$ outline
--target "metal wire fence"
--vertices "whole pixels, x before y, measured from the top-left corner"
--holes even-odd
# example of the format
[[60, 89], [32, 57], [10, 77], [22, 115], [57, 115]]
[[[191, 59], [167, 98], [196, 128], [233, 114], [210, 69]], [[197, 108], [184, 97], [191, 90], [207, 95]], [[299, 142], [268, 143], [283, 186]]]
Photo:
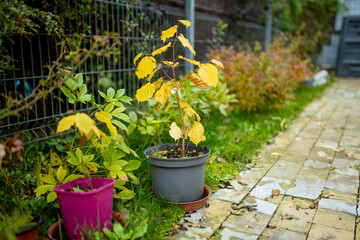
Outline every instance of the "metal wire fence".
[[[84, 79], [92, 93], [96, 95], [98, 90], [103, 91], [109, 87], [117, 89], [125, 88], [127, 95], [133, 96], [141, 84], [134, 74], [135, 69], [132, 61], [138, 50], [147, 45], [150, 50], [154, 50], [158, 46], [162, 46], [159, 37], [154, 37], [153, 33], [159, 34], [164, 29], [176, 24], [178, 19], [183, 19], [185, 15], [185, 0], [174, 0], [168, 1], [164, 4], [148, 2], [141, 2], [130, 6], [124, 2], [113, 0], [93, 0], [93, 7], [96, 11], [83, 12], [81, 18], [68, 24], [81, 27], [86, 30], [82, 37], [84, 39], [91, 39], [94, 35], [106, 36], [111, 42], [120, 41], [119, 54], [114, 55], [107, 59], [103, 56], [95, 56], [87, 59], [78, 71], [83, 73]], [[58, 39], [45, 33], [41, 33], [30, 37], [18, 37], [13, 39], [13, 43], [7, 43], [8, 52], [15, 61], [15, 70], [5, 72], [0, 78], [0, 96], [9, 96], [15, 99], [20, 99], [30, 94], [41, 81], [47, 77], [48, 71], [45, 66], [50, 64], [58, 55], [56, 44]], [[55, 123], [63, 116], [69, 113], [72, 108], [60, 91], [56, 91], [51, 95], [37, 102], [31, 108], [23, 110], [19, 115], [0, 120], [0, 138], [11, 135], [20, 130], [24, 133], [25, 141], [30, 142], [44, 139], [55, 135]], [[231, 17], [225, 6], [225, 0], [200, 0], [196, 2], [195, 25], [195, 48], [197, 60], [205, 60], [213, 34], [212, 30], [219, 18], [226, 22]], [[250, 35], [256, 33], [252, 39], [261, 40], [263, 29], [261, 25], [241, 22], [234, 25], [248, 31]], [[226, 40], [231, 44], [233, 40], [229, 37], [238, 38], [234, 29], [228, 29]], [[65, 35], [71, 37], [77, 36], [75, 32], [70, 32]], [[0, 97], [0, 104], [5, 104], [5, 99]], [[89, 110], [88, 106], [83, 106], [80, 110]], [[85, 40], [84, 47], [89, 47]], [[247, 35], [243, 38], [247, 42]]]

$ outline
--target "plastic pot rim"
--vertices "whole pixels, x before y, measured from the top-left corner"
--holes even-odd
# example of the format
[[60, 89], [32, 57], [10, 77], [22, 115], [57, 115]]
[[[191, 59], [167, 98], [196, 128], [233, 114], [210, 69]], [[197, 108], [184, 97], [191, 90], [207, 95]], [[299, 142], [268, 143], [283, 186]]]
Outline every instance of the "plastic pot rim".
[[109, 181], [108, 183], [101, 187], [91, 191], [87, 192], [72, 192], [64, 190], [68, 188], [65, 187], [64, 189], [64, 186], [69, 185], [74, 182], [79, 181], [86, 178], [79, 178], [57, 186], [53, 189], [56, 193], [57, 194], [69, 195], [78, 196], [90, 196], [95, 195], [114, 185], [115, 183], [115, 179], [109, 178], [92, 178], [92, 180], [100, 180]]

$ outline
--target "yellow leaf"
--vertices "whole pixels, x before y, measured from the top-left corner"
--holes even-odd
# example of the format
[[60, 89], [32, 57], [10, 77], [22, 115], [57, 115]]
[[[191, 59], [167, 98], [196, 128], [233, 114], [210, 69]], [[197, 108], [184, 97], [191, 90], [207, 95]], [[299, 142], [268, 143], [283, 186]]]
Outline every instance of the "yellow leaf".
[[224, 68], [223, 63], [215, 59], [212, 59], [211, 62], [218, 66], [222, 68]]
[[161, 68], [157, 68], [152, 72], [151, 72], [147, 79], [147, 81], [149, 81], [153, 78], [154, 74]]
[[[112, 116], [110, 114], [103, 111], [102, 111], [95, 113], [95, 117], [100, 121], [106, 124], [109, 130], [115, 137], [116, 139], [117, 135], [117, 130], [115, 126], [111, 123]], [[100, 134], [101, 136], [101, 133]]]
[[158, 113], [160, 111], [160, 107], [163, 106], [159, 103], [155, 109]]
[[188, 40], [189, 39], [187, 39], [182, 35], [184, 34], [180, 34], [180, 36], [178, 38], [184, 47], [188, 48], [193, 55], [194, 55], [195, 57], [196, 53]]
[[198, 73], [202, 81], [209, 86], [216, 87], [216, 86], [218, 82], [218, 71], [216, 67], [212, 64], [205, 64], [201, 66]]
[[186, 101], [182, 100], [180, 100], [180, 105], [188, 116], [191, 117], [195, 115], [196, 115], [198, 121], [200, 121], [200, 117], [192, 108]]
[[143, 58], [142, 57], [141, 61], [140, 61], [136, 71], [135, 72], [139, 79], [143, 78], [147, 76], [152, 72], [156, 65], [156, 59], [150, 56], [147, 56]]
[[173, 104], [174, 100], [171, 100], [165, 109], [166, 114], [170, 108]]
[[187, 29], [191, 24], [191, 22], [187, 20], [178, 20], [179, 22], [186, 26]]
[[137, 60], [141, 57], [142, 53], [140, 53], [136, 55], [134, 59], [134, 65], [136, 65]]
[[168, 29], [164, 31], [162, 31], [161, 38], [161, 39], [164, 43], [166, 40], [167, 39], [173, 37], [177, 30], [177, 25], [176, 25], [172, 27], [171, 27]]
[[186, 79], [187, 80], [191, 82], [195, 85], [200, 88], [204, 88], [205, 89], [209, 88], [201, 79], [198, 75], [192, 72], [192, 76], [187, 76]]
[[69, 115], [71, 116], [64, 117], [59, 121], [56, 132], [57, 133], [63, 132], [69, 130], [75, 123], [75, 115]]
[[192, 127], [189, 132], [188, 135], [190, 137], [190, 141], [197, 145], [199, 142], [207, 140], [206, 139], [206, 137], [204, 135], [204, 128], [200, 122], [198, 121], [192, 125]]
[[75, 116], [75, 125], [79, 130], [81, 135], [85, 135], [88, 139], [95, 133], [100, 139], [100, 134], [94, 122], [87, 114], [81, 113], [77, 113]]
[[152, 97], [155, 91], [155, 86], [153, 84], [147, 83], [147, 84], [143, 86], [139, 89], [137, 91], [135, 96], [139, 103], [140, 102], [147, 101], [148, 99], [148, 98]]
[[173, 67], [173, 62], [171, 61], [162, 61], [163, 63], [171, 67]]
[[194, 64], [195, 65], [200, 66], [200, 62], [195, 60], [191, 60], [184, 57], [180, 55], [177, 57], [179, 58], [189, 62], [190, 63]]
[[179, 64], [179, 62], [176, 62], [173, 66], [175, 69]]
[[172, 87], [171, 83], [163, 83], [161, 87], [156, 93], [154, 99], [162, 105], [164, 105], [168, 99], [171, 94]]
[[175, 122], [172, 122], [171, 126], [170, 127], [169, 133], [172, 138], [174, 138], [175, 142], [176, 141], [181, 138], [182, 134], [182, 132], [180, 128], [179, 128]]
[[177, 81], [172, 80], [171, 84], [172, 83], [174, 87], [174, 88], [178, 88], [180, 91], [185, 85], [180, 83]]
[[156, 90], [160, 87], [162, 82], [163, 82], [163, 77], [160, 78], [156, 81], [152, 83], [155, 87], [155, 91]]
[[190, 124], [188, 119], [188, 115], [185, 115], [184, 118], [184, 122], [186, 127], [188, 127]]
[[166, 51], [171, 45], [171, 42], [168, 43], [168, 44], [152, 52], [151, 55], [154, 56]]

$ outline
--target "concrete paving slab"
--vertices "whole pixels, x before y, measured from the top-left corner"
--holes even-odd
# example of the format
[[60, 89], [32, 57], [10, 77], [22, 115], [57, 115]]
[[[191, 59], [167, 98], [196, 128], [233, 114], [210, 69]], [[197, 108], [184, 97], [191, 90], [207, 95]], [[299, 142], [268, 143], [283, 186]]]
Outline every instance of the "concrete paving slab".
[[287, 229], [278, 228], [274, 229], [271, 229], [267, 228], [262, 234], [259, 239], [260, 240], [305, 240], [306, 238], [306, 234], [287, 230]]
[[322, 196], [322, 197], [330, 199], [343, 201], [347, 202], [351, 204], [357, 204], [358, 200], [357, 198], [357, 194], [344, 193], [344, 192], [337, 191], [325, 188], [323, 191]]
[[350, 214], [341, 212], [335, 211], [319, 208], [316, 212], [313, 222], [314, 223], [325, 225], [327, 226], [345, 230], [348, 231], [354, 231], [355, 229], [355, 216]]
[[281, 156], [280, 155], [279, 161], [286, 161], [299, 162], [301, 163], [305, 161], [307, 157], [308, 156], [303, 155], [299, 155], [297, 152], [287, 151]]
[[250, 211], [250, 212], [246, 210], [244, 214], [239, 216], [235, 215], [230, 215], [222, 225], [223, 228], [229, 228], [235, 231], [238, 231], [247, 233], [253, 235], [257, 235], [259, 236], [263, 231], [269, 222], [271, 218], [271, 216], [253, 211]]
[[252, 196], [256, 197], [260, 199], [265, 199], [272, 196], [272, 191], [276, 189], [280, 189], [280, 194], [284, 194], [285, 192], [289, 187], [291, 183], [291, 181], [286, 179], [270, 177], [264, 176], [261, 180], [250, 193], [250, 196]]
[[315, 214], [315, 209], [305, 208], [297, 208], [296, 205], [303, 207], [304, 206], [310, 206], [314, 202], [306, 200], [294, 198], [286, 196], [271, 220], [269, 226], [273, 227], [277, 227], [297, 232], [303, 233], [307, 233], [310, 229], [312, 220]]
[[316, 178], [326, 180], [328, 176], [329, 172], [329, 168], [331, 165], [331, 164], [324, 162], [320, 161], [308, 160], [304, 162], [304, 164], [302, 168], [299, 172], [297, 176], [297, 178]]
[[265, 176], [272, 177], [287, 179], [291, 180], [295, 179], [296, 176], [302, 166], [302, 162], [286, 161], [280, 160], [275, 163], [275, 164], [268, 172]]
[[332, 168], [333, 167], [338, 170], [338, 171], [335, 172], [338, 174], [353, 176], [359, 177], [360, 161], [360, 160], [354, 160], [342, 159], [336, 158], [332, 164]]
[[213, 197], [215, 197], [221, 200], [228, 201], [233, 203], [237, 203], [241, 202], [244, 198], [249, 192], [247, 190], [237, 191], [234, 189], [229, 189], [226, 188], [218, 190], [215, 194], [214, 192]]
[[223, 228], [219, 234], [209, 239], [212, 240], [251, 240], [257, 240], [258, 238], [258, 236], [256, 235], [252, 235], [245, 233], [237, 231], [232, 230], [228, 228]]
[[341, 212], [348, 213], [352, 215], [356, 216], [357, 212], [356, 211], [356, 204], [352, 204], [346, 201], [337, 200], [331, 199], [321, 198], [318, 204], [318, 208], [320, 208], [332, 210]]
[[274, 203], [262, 200], [254, 197], [249, 196], [244, 199], [243, 203], [246, 207], [248, 205], [255, 206], [257, 212], [268, 215], [273, 215], [278, 207], [278, 205]]
[[322, 179], [306, 178], [296, 178], [294, 184], [295, 186], [290, 188], [286, 191], [286, 195], [291, 195], [291, 196], [303, 198], [315, 200], [321, 193], [324, 188], [324, 186], [326, 181]]
[[330, 189], [347, 193], [357, 193], [358, 191], [359, 183], [359, 179], [353, 176], [343, 175], [335, 173], [330, 173], [326, 183], [325, 186], [326, 188]]
[[354, 239], [354, 232], [347, 231], [340, 229], [335, 228], [319, 224], [313, 224], [309, 233], [308, 240], [330, 239], [335, 240], [337, 239], [342, 240], [349, 239]]
[[329, 163], [332, 163], [335, 153], [331, 148], [314, 147], [311, 151], [308, 157], [308, 159], [312, 160], [321, 161]]

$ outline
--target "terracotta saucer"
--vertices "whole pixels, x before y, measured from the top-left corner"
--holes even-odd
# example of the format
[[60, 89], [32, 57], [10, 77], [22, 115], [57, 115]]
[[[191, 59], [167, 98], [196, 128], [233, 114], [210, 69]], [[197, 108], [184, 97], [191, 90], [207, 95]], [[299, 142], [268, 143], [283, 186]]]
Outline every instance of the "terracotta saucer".
[[[211, 193], [211, 188], [207, 185], [205, 183], [204, 187], [203, 198], [199, 200], [191, 202], [185, 202], [181, 203], [171, 202], [166, 201], [166, 203], [178, 205], [184, 210], [188, 212], [192, 212], [199, 209], [204, 206], [207, 202], [207, 200]], [[153, 192], [151, 187], [149, 191], [153, 194], [154, 198], [155, 196]]]

